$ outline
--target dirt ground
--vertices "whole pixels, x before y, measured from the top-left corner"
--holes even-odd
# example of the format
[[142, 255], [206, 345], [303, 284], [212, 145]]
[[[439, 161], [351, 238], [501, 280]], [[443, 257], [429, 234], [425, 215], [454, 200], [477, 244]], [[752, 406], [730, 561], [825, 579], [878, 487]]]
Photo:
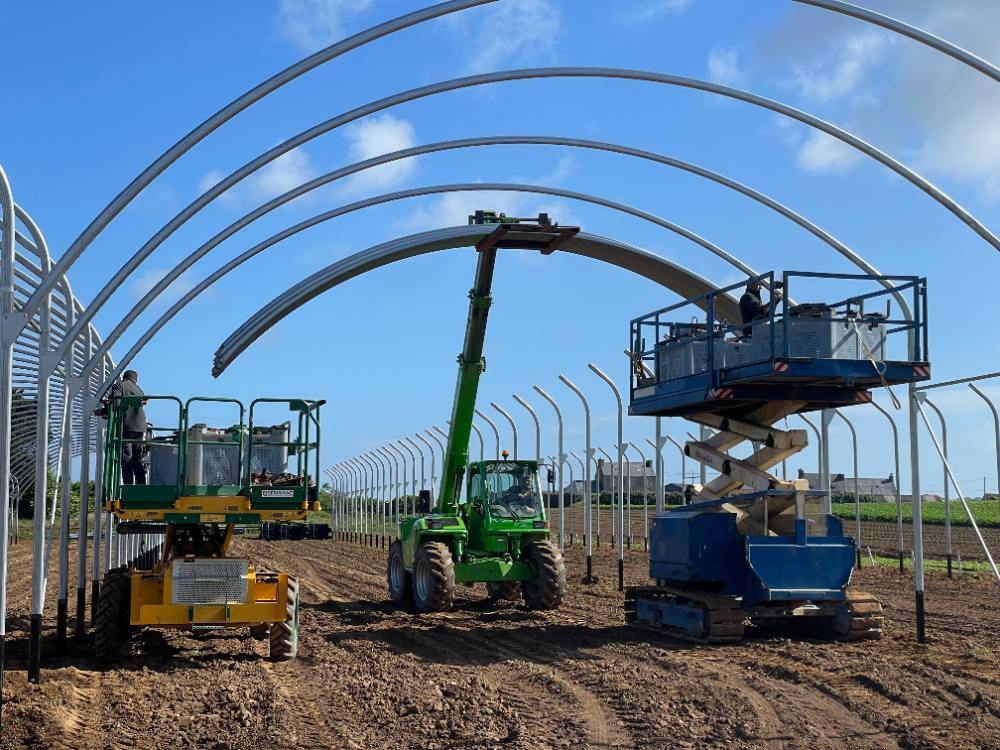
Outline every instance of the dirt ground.
[[[27, 685], [24, 672], [30, 547], [23, 543], [11, 550], [11, 616], [1, 748], [208, 748], [221, 750], [287, 748], [890, 748], [1000, 748], [1000, 629], [997, 586], [988, 580], [928, 579], [930, 645], [919, 648], [915, 643], [912, 583], [885, 569], [861, 571], [856, 583], [883, 598], [888, 619], [884, 640], [848, 645], [758, 634], [739, 645], [706, 647], [676, 642], [624, 627], [613, 559], [605, 546], [594, 563], [601, 580], [594, 586], [582, 586], [583, 559], [578, 549], [569, 553], [571, 584], [566, 606], [555, 612], [537, 614], [512, 604], [486, 604], [481, 587], [464, 589], [456, 612], [427, 616], [395, 610], [386, 600], [383, 551], [330, 541], [268, 542], [246, 540], [238, 546], [261, 566], [284, 569], [300, 577], [304, 598], [299, 659], [278, 665], [263, 658], [267, 646], [234, 632], [199, 636], [148, 631], [140, 635], [132, 658], [120, 668], [102, 671], [89, 656], [89, 643], [74, 644], [62, 660], [52, 657], [51, 617], [46, 620], [46, 667], [41, 685]], [[637, 549], [627, 564], [633, 583], [643, 581], [644, 557]]]

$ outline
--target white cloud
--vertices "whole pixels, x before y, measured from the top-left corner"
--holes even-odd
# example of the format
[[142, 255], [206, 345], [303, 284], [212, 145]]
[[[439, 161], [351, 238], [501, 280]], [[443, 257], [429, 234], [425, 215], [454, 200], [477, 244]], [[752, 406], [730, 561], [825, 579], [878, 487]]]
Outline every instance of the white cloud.
[[366, 10], [373, 6], [375, 0], [281, 0], [278, 16], [276, 20], [280, 33], [298, 46], [304, 51], [311, 52], [334, 43], [344, 37], [343, 22], [346, 17]]
[[738, 52], [733, 49], [712, 49], [708, 59], [708, 74], [711, 81], [724, 85], [737, 87], [745, 84], [748, 79], [746, 72], [741, 66]]
[[[296, 187], [316, 176], [309, 154], [300, 147], [284, 154], [229, 189], [219, 197], [228, 206], [239, 206], [251, 203], [258, 204], [271, 199]], [[215, 185], [226, 176], [222, 171], [215, 169], [205, 174], [199, 182], [199, 191], [203, 193]]]
[[815, 101], [828, 102], [852, 94], [858, 94], [862, 82], [881, 58], [886, 48], [892, 44], [892, 39], [887, 32], [876, 30], [866, 30], [849, 36], [828, 55], [805, 66], [796, 66], [794, 72], [795, 83], [803, 96]]
[[831, 172], [837, 174], [844, 174], [860, 161], [861, 155], [852, 147], [835, 138], [820, 131], [813, 130], [808, 135], [799, 150], [797, 157], [797, 164], [804, 170], [814, 172]]
[[554, 62], [556, 47], [561, 36], [561, 9], [551, 0], [504, 0], [482, 15], [458, 14], [450, 20], [452, 29], [467, 42], [468, 54], [467, 73], [479, 73], [507, 67]]
[[693, 0], [646, 0], [626, 13], [622, 17], [627, 23], [642, 23], [671, 14], [678, 14], [683, 12], [692, 4]]
[[[140, 300], [156, 286], [167, 274], [169, 269], [161, 268], [150, 268], [139, 271], [129, 287], [129, 294], [136, 300]], [[157, 303], [174, 303], [196, 285], [197, 281], [189, 271], [185, 271], [155, 298]]]
[[286, 153], [274, 160], [247, 179], [247, 187], [253, 198], [263, 200], [268, 200], [289, 190], [313, 178], [316, 175], [307, 152], [300, 148], [296, 148]]
[[[353, 161], [361, 161], [415, 146], [416, 136], [414, 127], [409, 121], [395, 117], [390, 114], [368, 118], [349, 127], [346, 132], [350, 142], [349, 152]], [[348, 183], [348, 191], [360, 191], [368, 189], [385, 189], [398, 185], [408, 179], [416, 169], [416, 159], [410, 158], [393, 162], [366, 170], [351, 177]]]

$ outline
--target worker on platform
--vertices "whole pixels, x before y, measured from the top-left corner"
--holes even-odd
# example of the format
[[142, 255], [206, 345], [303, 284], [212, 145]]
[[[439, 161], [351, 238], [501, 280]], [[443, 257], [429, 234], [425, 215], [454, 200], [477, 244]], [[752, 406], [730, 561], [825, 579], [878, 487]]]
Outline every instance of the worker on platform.
[[743, 340], [749, 340], [752, 336], [752, 321], [770, 316], [772, 308], [778, 304], [782, 298], [782, 282], [775, 282], [771, 291], [771, 300], [766, 304], [762, 302], [761, 295], [762, 282], [758, 279], [750, 279], [745, 292], [740, 301], [740, 309], [743, 325]]
[[[125, 410], [123, 416], [123, 445], [122, 468], [123, 482], [127, 485], [146, 485], [146, 473], [142, 462], [143, 446], [141, 442], [145, 437], [147, 429], [147, 421], [143, 406], [139, 404]], [[121, 396], [145, 396], [139, 385], [137, 371], [127, 370], [123, 375], [121, 381], [114, 383], [109, 394], [110, 399]]]

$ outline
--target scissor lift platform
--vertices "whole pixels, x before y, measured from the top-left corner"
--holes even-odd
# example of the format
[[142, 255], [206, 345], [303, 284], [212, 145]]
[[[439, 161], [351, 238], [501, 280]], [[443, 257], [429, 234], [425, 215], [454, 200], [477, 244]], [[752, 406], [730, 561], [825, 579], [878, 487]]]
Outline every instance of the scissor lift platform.
[[[801, 429], [780, 429], [775, 425], [793, 414], [872, 401], [870, 389], [929, 379], [925, 317], [925, 280], [914, 277], [878, 277], [788, 272], [783, 275], [783, 288], [790, 294], [790, 278], [875, 282], [884, 288], [827, 305], [771, 305], [766, 317], [733, 325], [717, 320], [716, 309], [733, 309], [733, 299], [719, 305], [719, 296], [738, 288], [738, 284], [632, 320], [630, 336], [632, 367], [630, 415], [679, 416], [710, 430], [702, 439], [687, 441], [685, 454], [718, 473], [709, 483], [685, 486], [685, 505], [654, 517], [650, 538], [650, 576], [656, 584], [631, 588], [626, 593], [626, 618], [630, 622], [701, 641], [722, 642], [741, 640], [746, 625], [794, 625], [812, 634], [850, 640], [879, 638], [882, 625], [882, 607], [873, 596], [848, 590], [857, 552], [854, 540], [844, 535], [840, 521], [828, 513], [826, 493], [810, 489], [807, 479], [784, 479], [769, 471], [807, 446], [807, 433]], [[871, 304], [883, 296], [898, 300], [912, 290], [912, 319], [892, 320], [890, 304], [883, 313], [870, 313]], [[664, 317], [692, 304], [705, 312], [705, 321], [667, 322]], [[891, 335], [906, 333], [902, 356], [892, 357]], [[732, 451], [749, 442], [749, 455], [738, 457]], [[773, 273], [756, 279], [774, 290]], [[647, 350], [646, 336], [652, 334], [655, 345]]]
[[[742, 287], [742, 283], [670, 306], [633, 320], [629, 339], [633, 366], [629, 413], [636, 416], [684, 416], [703, 411], [738, 417], [762, 403], [778, 401], [802, 402], [799, 413], [870, 402], [871, 389], [930, 380], [931, 370], [927, 355], [926, 326], [924, 319], [925, 280], [917, 277], [877, 277], [854, 275], [787, 272], [782, 276], [786, 295], [793, 279], [850, 280], [876, 281], [885, 284], [884, 290], [861, 294], [827, 305], [790, 305], [787, 296], [762, 319], [746, 324], [715, 320], [718, 298]], [[913, 319], [892, 319], [890, 315], [870, 312], [874, 301], [892, 296], [897, 299], [912, 291]], [[666, 316], [693, 305], [706, 313], [705, 322], [670, 322]], [[893, 346], [902, 333], [908, 333], [912, 346]], [[774, 273], [757, 278], [767, 286], [774, 286]], [[656, 343], [651, 350], [645, 346], [649, 334]]]

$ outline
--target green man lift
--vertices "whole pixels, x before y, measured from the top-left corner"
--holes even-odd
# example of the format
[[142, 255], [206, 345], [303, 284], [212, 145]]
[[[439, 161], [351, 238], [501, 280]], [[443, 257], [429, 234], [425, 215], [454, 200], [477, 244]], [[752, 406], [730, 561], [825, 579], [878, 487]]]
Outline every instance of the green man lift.
[[[546, 256], [578, 234], [579, 227], [562, 227], [551, 222], [546, 214], [527, 221], [484, 210], [469, 217], [469, 224], [496, 225], [476, 246], [478, 257], [474, 286], [469, 294], [470, 303], [463, 351], [458, 359], [459, 370], [437, 504], [431, 509], [429, 492], [421, 493], [421, 515], [402, 519], [398, 538], [389, 549], [387, 579], [391, 600], [401, 603], [412, 601], [420, 612], [448, 611], [453, 605], [456, 583], [485, 582], [489, 597], [514, 601], [522, 598], [530, 609], [553, 609], [560, 606], [566, 590], [565, 565], [559, 547], [551, 543], [536, 461], [511, 460], [469, 462], [468, 450], [480, 378], [485, 369], [483, 350], [495, 263], [498, 249], [536, 249]], [[462, 496], [463, 482], [467, 488], [464, 502]]]

